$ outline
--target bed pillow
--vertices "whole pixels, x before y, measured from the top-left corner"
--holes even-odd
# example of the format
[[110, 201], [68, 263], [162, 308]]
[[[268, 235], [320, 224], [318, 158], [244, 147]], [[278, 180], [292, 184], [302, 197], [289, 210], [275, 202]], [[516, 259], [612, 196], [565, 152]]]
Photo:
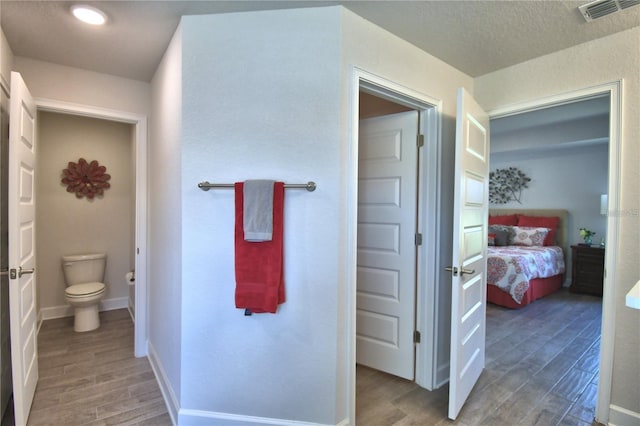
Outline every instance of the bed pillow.
[[518, 214], [510, 214], [512, 215], [507, 215], [489, 216], [488, 223], [490, 225], [500, 225], [513, 226], [518, 225]]
[[513, 226], [513, 233], [511, 239], [511, 245], [524, 246], [543, 246], [545, 239], [550, 231], [549, 228], [535, 227]]
[[559, 225], [560, 219], [559, 217], [544, 217], [520, 215], [518, 219], [518, 226], [533, 227], [538, 227], [549, 228], [549, 231], [544, 241], [544, 246], [551, 246], [556, 245], [556, 233]]
[[505, 246], [510, 245], [510, 241], [512, 238], [513, 231], [513, 227], [509, 226], [499, 225], [492, 225], [488, 227], [488, 231], [489, 235], [494, 235], [494, 246]]

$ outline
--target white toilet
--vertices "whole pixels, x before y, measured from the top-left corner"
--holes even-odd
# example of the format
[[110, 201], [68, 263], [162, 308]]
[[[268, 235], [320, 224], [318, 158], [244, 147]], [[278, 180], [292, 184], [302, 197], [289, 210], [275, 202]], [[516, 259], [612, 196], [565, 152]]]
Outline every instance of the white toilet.
[[106, 291], [106, 286], [103, 282], [106, 263], [106, 253], [70, 255], [61, 257], [66, 287], [65, 293], [66, 301], [75, 309], [74, 320], [74, 331], [79, 332], [90, 331], [98, 328], [100, 324], [98, 309], [99, 303]]

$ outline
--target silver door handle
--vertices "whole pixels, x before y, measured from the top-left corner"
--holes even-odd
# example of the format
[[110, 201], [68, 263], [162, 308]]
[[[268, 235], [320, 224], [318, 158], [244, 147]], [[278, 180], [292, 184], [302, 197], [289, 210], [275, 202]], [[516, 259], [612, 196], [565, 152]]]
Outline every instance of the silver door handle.
[[10, 279], [14, 279], [19, 278], [26, 274], [32, 274], [35, 272], [35, 268], [29, 269], [24, 269], [20, 266], [17, 270], [12, 268], [9, 272], [10, 274]]
[[[461, 276], [465, 274], [474, 274], [476, 270], [472, 269], [460, 268], [460, 276]], [[456, 267], [450, 266], [445, 268], [446, 271], [452, 272], [453, 276], [457, 276], [458, 274], [458, 268]]]
[[10, 275], [9, 274], [9, 270], [7, 269], [3, 269], [1, 270], [0, 271], [0, 276]]
[[35, 268], [29, 269], [24, 269], [21, 267], [19, 267], [18, 270], [18, 276], [19, 278], [26, 274], [32, 274], [35, 272]]

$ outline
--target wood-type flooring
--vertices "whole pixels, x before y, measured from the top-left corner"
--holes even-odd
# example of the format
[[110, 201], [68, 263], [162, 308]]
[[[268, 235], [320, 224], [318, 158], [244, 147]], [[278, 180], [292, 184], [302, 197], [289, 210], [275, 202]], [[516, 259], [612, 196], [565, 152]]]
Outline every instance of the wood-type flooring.
[[562, 290], [516, 311], [489, 304], [487, 308], [486, 351], [486, 367], [456, 421], [447, 419], [448, 401], [448, 385], [431, 392], [419, 387], [415, 383], [362, 366], [357, 366], [356, 391], [356, 422], [358, 426], [436, 426], [452, 424], [466, 426], [538, 425], [543, 426], [581, 426], [598, 425], [594, 421], [598, 378], [602, 299], [592, 296], [575, 294]]
[[39, 379], [27, 426], [54, 425], [72, 426], [77, 425], [148, 425], [159, 426], [172, 425], [167, 409], [149, 362], [147, 358], [135, 358], [133, 348], [134, 335], [132, 319], [126, 309], [100, 312], [101, 327], [94, 331], [79, 333], [73, 332], [73, 318], [65, 318], [43, 321], [38, 337]]
[[[447, 419], [448, 385], [431, 392], [411, 382], [362, 366], [357, 366], [356, 401], [356, 421], [358, 426], [436, 426], [452, 424], [466, 426], [536, 425], [581, 426], [597, 425], [593, 421], [596, 401], [601, 319], [601, 299], [593, 296], [573, 294], [563, 290], [519, 310], [511, 310], [488, 304], [487, 312], [486, 367], [456, 421]], [[133, 325], [127, 310], [101, 312], [102, 325], [98, 330], [82, 333], [73, 332], [72, 317], [45, 321], [39, 333], [39, 379], [28, 425], [146, 425], [163, 426], [172, 424], [149, 362], [146, 358], [135, 358], [133, 354]]]

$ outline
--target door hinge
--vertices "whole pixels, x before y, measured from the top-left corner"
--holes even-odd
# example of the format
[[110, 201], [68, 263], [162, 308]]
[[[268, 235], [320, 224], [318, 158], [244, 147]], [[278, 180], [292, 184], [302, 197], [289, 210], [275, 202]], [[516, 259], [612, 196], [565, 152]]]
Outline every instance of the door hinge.
[[422, 134], [418, 134], [417, 137], [417, 146], [419, 147], [423, 147], [424, 145], [424, 135]]
[[415, 236], [415, 245], [417, 246], [421, 246], [423, 241], [423, 238], [421, 233], [416, 233]]
[[413, 336], [414, 343], [420, 343], [421, 341], [421, 335], [419, 331], [415, 330]]

